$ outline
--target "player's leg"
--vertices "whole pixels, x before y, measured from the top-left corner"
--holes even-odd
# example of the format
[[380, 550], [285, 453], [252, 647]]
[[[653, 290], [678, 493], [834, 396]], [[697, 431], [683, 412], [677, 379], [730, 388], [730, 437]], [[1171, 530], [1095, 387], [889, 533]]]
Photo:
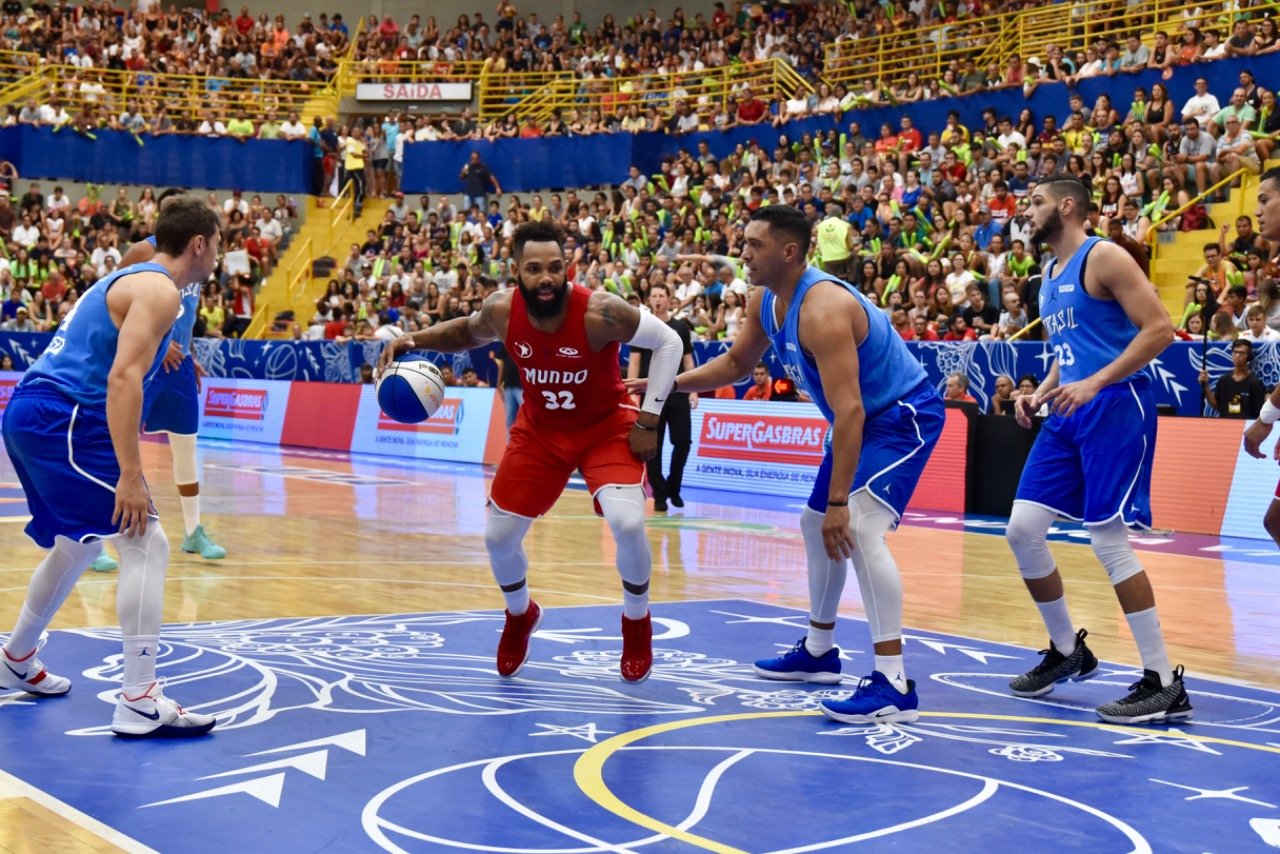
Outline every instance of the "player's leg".
[[112, 732], [124, 737], [191, 737], [205, 734], [214, 727], [214, 716], [187, 711], [164, 695], [155, 674], [164, 599], [164, 584], [169, 558], [169, 542], [157, 519], [153, 517], [143, 535], [117, 537], [121, 563], [117, 597], [117, 607], [123, 638], [123, 681], [113, 718]]
[[648, 607], [652, 557], [644, 526], [643, 465], [631, 451], [628, 438], [635, 419], [634, 412], [620, 410], [613, 418], [575, 441], [582, 450], [578, 466], [592, 493], [596, 511], [606, 519], [616, 544], [616, 564], [622, 581], [624, 606], [621, 623], [623, 642], [620, 670], [623, 681], [640, 682], [647, 678], [652, 666], [652, 625]]
[[1097, 660], [1084, 642], [1087, 632], [1083, 629], [1076, 631], [1069, 612], [1061, 577], [1047, 544], [1048, 531], [1059, 515], [1080, 519], [1084, 514], [1083, 479], [1079, 450], [1071, 426], [1060, 419], [1050, 419], [1037, 437], [1022, 473], [1006, 533], [1006, 537], [1021, 576], [1044, 622], [1051, 641], [1040, 663], [1030, 670], [1013, 678], [1009, 684], [1011, 692], [1018, 696], [1033, 697], [1048, 694], [1060, 681], [1090, 679], [1097, 671]]
[[902, 629], [902, 580], [897, 564], [885, 540], [888, 532], [895, 529], [916, 487], [945, 423], [945, 411], [935, 392], [928, 390], [881, 414], [864, 425], [862, 448], [850, 498], [850, 533], [854, 543], [852, 560], [873, 643], [874, 669], [847, 700], [825, 700], [820, 704], [825, 716], [846, 723], [882, 723], [909, 722], [917, 720], [919, 703], [914, 681], [907, 678], [903, 658]]
[[1128, 539], [1129, 526], [1151, 527], [1150, 487], [1156, 436], [1155, 406], [1147, 383], [1133, 382], [1107, 388], [1079, 414], [1087, 416], [1088, 431], [1085, 441], [1086, 524], [1090, 531], [1092, 548], [1108, 574], [1139, 650], [1145, 674], [1125, 697], [1097, 708], [1098, 717], [1112, 723], [1165, 722], [1190, 718], [1193, 712], [1183, 685], [1182, 667], [1172, 668], [1163, 636], [1151, 584]]
[[847, 561], [828, 558], [821, 530], [830, 481], [832, 458], [829, 449], [821, 462], [809, 500], [800, 517], [800, 525], [805, 552], [810, 595], [808, 628], [805, 635], [790, 649], [778, 656], [758, 660], [753, 664], [756, 675], [767, 679], [835, 684], [841, 680], [840, 651], [835, 647], [834, 636], [838, 608], [847, 573]]
[[0, 671], [0, 690], [21, 690], [38, 695], [62, 695], [71, 689], [70, 679], [48, 673], [37, 656], [45, 630], [74, 587], [77, 581], [102, 548], [101, 540], [83, 543], [58, 535], [50, 551], [36, 569], [29, 583], [26, 596], [13, 632], [4, 645], [1, 656], [5, 666]]
[[505, 622], [497, 653], [497, 670], [500, 676], [514, 677], [529, 657], [529, 640], [541, 621], [542, 609], [530, 596], [527, 582], [528, 562], [522, 543], [533, 519], [547, 512], [561, 493], [572, 470], [572, 464], [563, 460], [557, 452], [557, 436], [538, 436], [522, 412], [513, 426], [507, 447], [497, 469], [491, 488], [485, 540], [493, 575], [506, 601]]
[[168, 436], [173, 463], [174, 480], [177, 487], [184, 523], [184, 539], [181, 546], [183, 552], [197, 554], [208, 560], [223, 559], [226, 555], [226, 550], [209, 536], [201, 521], [200, 508], [200, 469], [198, 460], [197, 435], [172, 433]]
[[1264, 528], [1277, 544], [1280, 545], [1280, 485], [1277, 488], [1277, 495], [1270, 504], [1264, 516], [1263, 520]]

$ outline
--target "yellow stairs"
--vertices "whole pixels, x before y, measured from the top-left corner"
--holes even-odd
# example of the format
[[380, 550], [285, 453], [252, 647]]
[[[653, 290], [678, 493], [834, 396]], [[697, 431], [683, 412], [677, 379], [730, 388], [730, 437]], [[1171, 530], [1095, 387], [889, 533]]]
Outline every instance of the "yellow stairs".
[[[1243, 214], [1253, 219], [1256, 212], [1259, 178], [1255, 175], [1243, 177], [1241, 187], [1230, 190], [1227, 201], [1209, 204], [1208, 213], [1214, 224], [1213, 228], [1187, 232], [1173, 232], [1173, 241], [1165, 243], [1157, 236], [1156, 250], [1151, 263], [1151, 278], [1157, 289], [1164, 305], [1176, 323], [1181, 317], [1184, 310], [1188, 276], [1193, 275], [1204, 263], [1203, 251], [1206, 244], [1218, 241], [1221, 226], [1228, 225], [1227, 244], [1236, 239], [1235, 220]], [[1266, 168], [1276, 165], [1276, 161], [1270, 161]]]
[[[305, 328], [315, 312], [315, 302], [326, 292], [329, 279], [340, 279], [341, 266], [348, 255], [351, 243], [364, 244], [367, 230], [378, 228], [391, 204], [391, 200], [366, 198], [361, 218], [351, 218], [351, 202], [349, 195], [337, 199], [308, 197], [305, 222], [292, 238], [289, 248], [257, 294], [255, 317], [244, 338], [286, 338], [290, 336], [288, 328], [272, 330], [273, 319], [283, 311], [293, 311], [295, 320]], [[329, 276], [312, 276], [314, 260], [325, 256], [332, 257], [337, 265]]]

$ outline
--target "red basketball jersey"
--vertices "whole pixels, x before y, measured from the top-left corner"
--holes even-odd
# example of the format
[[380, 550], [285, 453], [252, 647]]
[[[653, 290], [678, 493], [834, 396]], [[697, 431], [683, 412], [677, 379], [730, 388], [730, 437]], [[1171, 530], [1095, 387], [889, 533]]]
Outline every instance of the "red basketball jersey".
[[557, 429], [581, 429], [613, 415], [620, 406], [634, 406], [623, 386], [619, 361], [619, 342], [611, 342], [599, 352], [592, 352], [587, 336], [585, 318], [591, 291], [583, 286], [570, 285], [568, 312], [560, 329], [554, 333], [541, 332], [530, 323], [523, 293], [515, 288], [504, 346], [518, 368], [524, 393], [524, 407], [536, 424]]

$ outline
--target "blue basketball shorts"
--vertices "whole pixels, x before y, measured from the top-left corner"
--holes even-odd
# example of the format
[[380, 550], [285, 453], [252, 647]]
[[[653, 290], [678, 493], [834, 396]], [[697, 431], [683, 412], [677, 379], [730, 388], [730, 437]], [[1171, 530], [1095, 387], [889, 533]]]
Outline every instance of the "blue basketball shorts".
[[[935, 388], [923, 385], [890, 408], [864, 423], [862, 447], [850, 494], [866, 490], [900, 519], [914, 491], [945, 424], [945, 407]], [[832, 449], [827, 447], [807, 506], [819, 513], [826, 513], [833, 460]]]
[[163, 367], [153, 377], [146, 390], [143, 409], [143, 432], [150, 433], [166, 432], [181, 435], [197, 435], [199, 427], [200, 399], [194, 361], [189, 354], [176, 370], [166, 372]]
[[[61, 535], [81, 542], [118, 535], [118, 526], [111, 522], [115, 507], [115, 490], [120, 473], [104, 410], [85, 409], [55, 389], [35, 387], [15, 391], [2, 422], [4, 444], [25, 493], [32, 519], [25, 528], [28, 535], [43, 548], [53, 548], [55, 536]], [[149, 516], [158, 516], [153, 505]]]
[[1104, 388], [1094, 399], [1067, 418], [1051, 414], [1043, 424], [1022, 473], [1015, 500], [1038, 504], [1064, 517], [1091, 525], [1100, 525], [1118, 518], [1131, 527], [1150, 528], [1152, 520], [1150, 496], [1157, 425], [1155, 401], [1147, 378], [1138, 377]]

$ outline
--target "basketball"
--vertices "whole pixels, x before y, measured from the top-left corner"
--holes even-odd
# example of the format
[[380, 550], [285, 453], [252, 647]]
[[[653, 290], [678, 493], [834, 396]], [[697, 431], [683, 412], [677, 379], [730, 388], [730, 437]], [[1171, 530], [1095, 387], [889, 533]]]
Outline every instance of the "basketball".
[[430, 361], [418, 357], [393, 362], [380, 377], [376, 386], [377, 401], [382, 411], [390, 418], [398, 422], [412, 424], [421, 422], [429, 418], [437, 411], [444, 399], [445, 383], [439, 369]]

